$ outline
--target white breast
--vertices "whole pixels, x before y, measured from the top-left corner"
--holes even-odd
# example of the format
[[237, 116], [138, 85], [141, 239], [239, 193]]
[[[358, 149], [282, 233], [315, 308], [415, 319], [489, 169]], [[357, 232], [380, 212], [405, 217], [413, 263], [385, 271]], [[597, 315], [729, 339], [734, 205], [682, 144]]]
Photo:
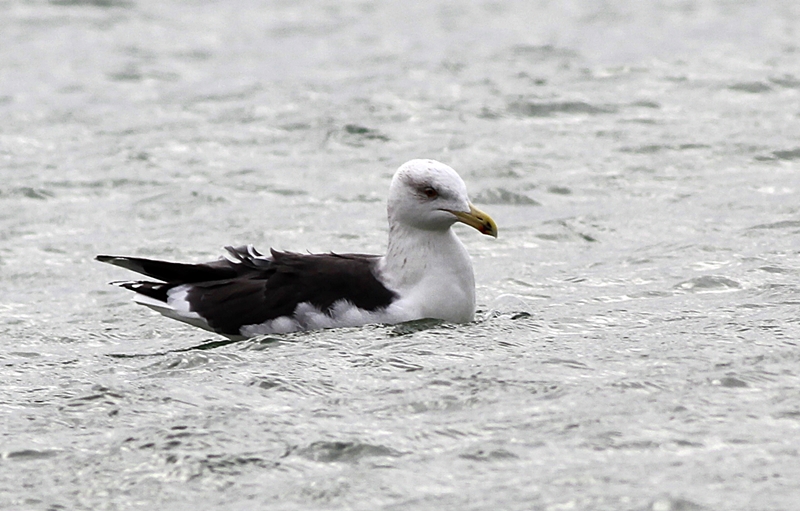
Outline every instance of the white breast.
[[411, 230], [403, 233], [395, 232], [388, 251], [380, 265], [381, 277], [400, 297], [390, 308], [392, 316], [405, 316], [409, 319], [434, 318], [454, 322], [465, 322], [473, 320], [475, 309], [475, 298], [474, 275], [469, 255], [463, 245], [451, 229], [441, 232]]

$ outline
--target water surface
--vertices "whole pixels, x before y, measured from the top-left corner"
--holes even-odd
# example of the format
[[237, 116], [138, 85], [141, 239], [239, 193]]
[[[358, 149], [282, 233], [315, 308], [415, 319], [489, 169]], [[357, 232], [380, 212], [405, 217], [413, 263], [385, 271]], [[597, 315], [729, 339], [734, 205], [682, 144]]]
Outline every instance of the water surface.
[[[5, 370], [1, 393], [0, 507], [11, 509], [377, 509], [795, 510], [800, 477], [799, 218], [800, 8], [793, 1], [575, 2], [214, 2], [81, 1], [0, 2], [0, 283], [0, 358]], [[386, 236], [384, 201], [393, 170], [414, 156], [441, 159], [461, 172], [476, 204], [491, 213], [501, 228], [497, 241], [458, 227], [475, 263], [480, 311], [472, 325], [423, 323], [322, 331], [225, 343], [217, 336], [165, 319], [131, 303], [128, 292], [106, 285], [126, 272], [91, 261], [98, 252], [195, 261], [214, 259], [223, 245], [253, 243], [262, 249], [382, 252]]]

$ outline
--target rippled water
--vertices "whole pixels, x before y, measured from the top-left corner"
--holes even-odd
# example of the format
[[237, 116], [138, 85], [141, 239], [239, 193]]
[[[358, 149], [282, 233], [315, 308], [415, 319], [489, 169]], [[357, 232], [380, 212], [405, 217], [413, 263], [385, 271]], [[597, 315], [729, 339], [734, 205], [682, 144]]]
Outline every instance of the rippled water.
[[[0, 356], [4, 377], [1, 389], [0, 508], [9, 509], [375, 509], [792, 510], [800, 500], [800, 324], [800, 206], [800, 8], [795, 1], [349, 2], [174, 2], [57, 0], [0, 2]], [[434, 157], [460, 170], [477, 205], [493, 214], [501, 229], [497, 241], [460, 228], [475, 265], [480, 312], [474, 324], [419, 323], [274, 336], [234, 343], [164, 318], [131, 304], [129, 294], [106, 284], [126, 273], [91, 261], [100, 252], [200, 261], [215, 258], [226, 243], [315, 251], [383, 251], [386, 234], [384, 201], [393, 169], [412, 157]]]

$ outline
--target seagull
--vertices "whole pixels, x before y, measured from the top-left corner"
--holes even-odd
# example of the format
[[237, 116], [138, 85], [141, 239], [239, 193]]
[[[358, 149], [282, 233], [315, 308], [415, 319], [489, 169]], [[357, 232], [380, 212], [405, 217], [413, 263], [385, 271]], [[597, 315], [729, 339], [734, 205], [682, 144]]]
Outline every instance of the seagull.
[[394, 175], [390, 186], [387, 206], [389, 230], [386, 255], [349, 254], [302, 254], [271, 249], [269, 255], [262, 254], [252, 246], [226, 247], [227, 254], [216, 261], [198, 264], [172, 262], [134, 257], [99, 255], [95, 259], [139, 273], [155, 280], [138, 280], [111, 283], [136, 293], [134, 301], [166, 316], [234, 339], [314, 329], [361, 326], [367, 324], [393, 324], [428, 318], [457, 323], [473, 321], [476, 306], [473, 268], [468, 253], [452, 228], [456, 222], [463, 223], [486, 235], [497, 237], [498, 229], [493, 219], [469, 201], [465, 183], [451, 167], [430, 159], [415, 159], [402, 164]]

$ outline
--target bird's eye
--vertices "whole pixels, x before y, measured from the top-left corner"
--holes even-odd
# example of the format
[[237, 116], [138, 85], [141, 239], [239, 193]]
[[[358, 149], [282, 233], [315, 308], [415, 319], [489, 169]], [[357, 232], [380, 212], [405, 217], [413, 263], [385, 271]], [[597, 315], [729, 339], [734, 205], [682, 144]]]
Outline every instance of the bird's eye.
[[424, 194], [427, 198], [432, 199], [437, 198], [439, 194], [437, 190], [435, 188], [431, 187], [427, 187], [422, 190]]

